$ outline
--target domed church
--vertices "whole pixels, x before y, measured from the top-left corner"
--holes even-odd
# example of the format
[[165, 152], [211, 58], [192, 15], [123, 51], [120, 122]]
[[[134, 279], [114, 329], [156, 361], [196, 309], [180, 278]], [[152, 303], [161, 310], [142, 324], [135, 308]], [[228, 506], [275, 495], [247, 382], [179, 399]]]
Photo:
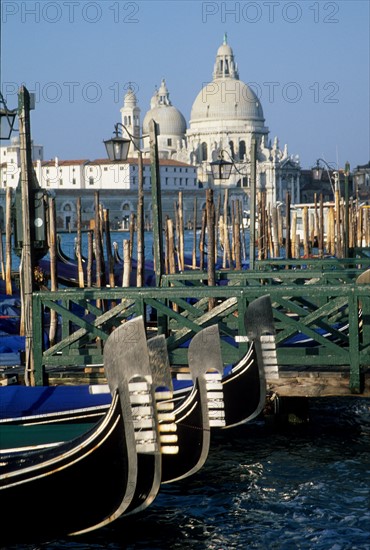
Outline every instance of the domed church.
[[[197, 166], [199, 182], [204, 187], [225, 188], [248, 191], [250, 185], [251, 163], [251, 145], [253, 136], [257, 144], [257, 191], [266, 190], [267, 204], [275, 204], [280, 201], [284, 203], [286, 191], [290, 192], [292, 203], [300, 202], [300, 169], [299, 158], [290, 156], [286, 145], [281, 151], [277, 137], [271, 144], [260, 100], [252, 89], [239, 78], [239, 73], [234, 54], [225, 34], [223, 41], [217, 51], [212, 80], [201, 89], [193, 103], [188, 128], [183, 114], [172, 104], [166, 82], [163, 80], [151, 99], [150, 109], [144, 116], [142, 127], [142, 134], [147, 134], [150, 119], [154, 119], [158, 125], [158, 146], [160, 158], [178, 160]], [[139, 110], [134, 92], [129, 89], [124, 100], [124, 105], [121, 110], [122, 122], [128, 129], [130, 133], [140, 139]], [[229, 180], [213, 180], [209, 162], [222, 158], [235, 163]], [[149, 156], [149, 138], [143, 138], [143, 156]]]

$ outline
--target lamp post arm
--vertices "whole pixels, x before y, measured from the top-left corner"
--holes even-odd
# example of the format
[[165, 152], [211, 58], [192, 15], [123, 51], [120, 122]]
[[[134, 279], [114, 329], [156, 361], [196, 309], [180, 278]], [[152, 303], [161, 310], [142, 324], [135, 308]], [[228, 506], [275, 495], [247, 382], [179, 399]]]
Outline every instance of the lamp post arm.
[[331, 175], [330, 174], [329, 170], [333, 170], [333, 169], [324, 159], [321, 158], [317, 159], [317, 166], [319, 166], [319, 162], [321, 162], [324, 164], [328, 177], [332, 190], [334, 198], [335, 196], [335, 192], [336, 190], [334, 186], [333, 185], [333, 179]]
[[136, 150], [140, 155], [141, 153], [141, 149], [137, 145], [135, 141], [137, 139], [141, 139], [145, 137], [149, 137], [149, 135], [135, 136], [131, 134], [127, 127], [124, 124], [120, 123], [116, 123], [115, 126], [115, 133], [117, 137], [119, 134], [118, 128], [122, 127], [129, 137], [130, 140], [133, 144]]
[[[239, 170], [236, 164], [234, 159], [231, 156], [227, 150], [222, 149], [220, 152], [221, 158], [220, 156], [221, 160], [223, 158], [223, 154], [226, 153], [233, 165], [233, 167], [236, 171], [239, 174], [246, 177], [247, 173], [244, 173], [240, 170]], [[251, 161], [247, 161], [242, 164], [247, 164], [245, 165], [251, 164]]]

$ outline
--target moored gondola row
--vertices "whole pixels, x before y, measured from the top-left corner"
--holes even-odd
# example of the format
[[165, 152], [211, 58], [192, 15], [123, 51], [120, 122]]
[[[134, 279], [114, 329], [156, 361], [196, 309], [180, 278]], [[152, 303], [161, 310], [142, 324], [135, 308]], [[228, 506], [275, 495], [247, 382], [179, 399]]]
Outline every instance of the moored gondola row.
[[[44, 387], [8, 386], [0, 388], [1, 400], [0, 502], [3, 513], [1, 540], [2, 544], [37, 543], [64, 536], [82, 534], [144, 510], [154, 501], [162, 484], [173, 482], [197, 473], [207, 460], [213, 430], [224, 429], [247, 422], [259, 415], [266, 402], [266, 386], [261, 346], [261, 335], [274, 335], [270, 298], [266, 296], [251, 303], [246, 313], [245, 324], [250, 343], [248, 352], [238, 364], [224, 368], [218, 326], [213, 324], [199, 331], [190, 341], [188, 351], [189, 376], [182, 380], [171, 374], [165, 338], [161, 335], [147, 338], [142, 317], [138, 316], [124, 323], [112, 332], [104, 347], [104, 365], [108, 386], [66, 386]], [[22, 529], [17, 529], [21, 517]]]
[[[250, 340], [249, 350], [240, 363], [224, 370], [218, 326], [211, 325], [197, 333], [190, 342], [188, 352], [189, 378], [181, 381], [171, 374], [165, 338], [159, 335], [148, 339], [142, 317], [135, 317], [113, 331], [104, 347], [104, 366], [109, 388], [105, 386], [43, 387], [7, 386], [1, 388], [0, 504], [4, 512], [1, 533], [1, 544], [39, 542], [63, 536], [81, 534], [99, 528], [115, 520], [145, 510], [155, 499], [162, 483], [172, 482], [197, 473], [206, 461], [209, 451], [212, 430], [226, 428], [251, 420], [261, 412], [266, 399], [266, 387], [261, 350], [261, 335], [274, 334], [270, 298], [266, 296], [250, 304], [245, 321]], [[22, 517], [22, 530], [16, 529]]]

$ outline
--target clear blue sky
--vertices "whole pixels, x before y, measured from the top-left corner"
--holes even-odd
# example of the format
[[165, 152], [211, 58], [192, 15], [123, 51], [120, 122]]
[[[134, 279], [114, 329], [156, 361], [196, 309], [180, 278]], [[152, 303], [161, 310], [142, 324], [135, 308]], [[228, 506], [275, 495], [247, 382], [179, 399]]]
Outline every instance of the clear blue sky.
[[17, 89], [23, 83], [36, 94], [36, 110], [32, 112], [31, 126], [34, 142], [44, 145], [46, 159], [56, 156], [62, 159], [99, 158], [106, 156], [102, 140], [111, 137], [114, 124], [119, 121], [123, 97], [129, 83], [134, 83], [143, 117], [155, 88], [165, 77], [172, 102], [189, 121], [192, 103], [203, 85], [211, 80], [216, 53], [226, 31], [238, 65], [241, 80], [250, 84], [260, 97], [271, 140], [278, 135], [282, 148], [287, 142], [290, 154], [300, 156], [302, 168], [310, 168], [319, 156], [342, 167], [348, 159], [352, 167], [369, 162], [370, 157], [369, 78], [369, 0], [227, 1], [108, 1], [58, 0], [27, 1], [1, 0], [1, 87], [10, 109], [17, 106]]

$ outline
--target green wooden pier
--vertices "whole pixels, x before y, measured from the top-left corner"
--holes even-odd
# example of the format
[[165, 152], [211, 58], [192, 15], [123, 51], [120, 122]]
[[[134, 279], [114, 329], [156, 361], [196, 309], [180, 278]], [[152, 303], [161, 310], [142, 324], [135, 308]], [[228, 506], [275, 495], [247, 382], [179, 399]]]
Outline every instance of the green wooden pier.
[[[236, 362], [246, 351], [247, 342], [234, 343], [236, 338], [245, 336], [244, 315], [249, 302], [262, 295], [269, 294], [271, 298], [276, 329], [278, 376], [267, 378], [268, 390], [283, 397], [315, 397], [356, 395], [370, 398], [370, 283], [358, 284], [358, 276], [370, 267], [370, 256], [347, 259], [271, 260], [257, 261], [254, 271], [219, 270], [215, 271], [215, 284], [209, 287], [207, 271], [191, 270], [171, 275], [162, 275], [160, 287], [148, 287], [68, 289], [51, 292], [34, 292], [33, 297], [33, 344], [36, 384], [59, 383], [99, 382], [105, 380], [102, 367], [104, 342], [113, 329], [132, 316], [143, 315], [149, 334], [165, 334], [172, 367], [185, 369], [187, 362], [187, 349], [181, 345], [205, 326], [217, 323], [221, 334], [224, 365]], [[61, 332], [58, 341], [43, 350], [44, 311], [55, 311], [60, 320]], [[286, 345], [289, 339], [299, 332], [314, 340], [315, 345], [296, 347]], [[328, 338], [319, 333], [320, 329], [330, 332], [332, 337]], [[341, 331], [334, 327], [348, 325], [348, 330]], [[80, 312], [89, 313], [87, 317]]]

